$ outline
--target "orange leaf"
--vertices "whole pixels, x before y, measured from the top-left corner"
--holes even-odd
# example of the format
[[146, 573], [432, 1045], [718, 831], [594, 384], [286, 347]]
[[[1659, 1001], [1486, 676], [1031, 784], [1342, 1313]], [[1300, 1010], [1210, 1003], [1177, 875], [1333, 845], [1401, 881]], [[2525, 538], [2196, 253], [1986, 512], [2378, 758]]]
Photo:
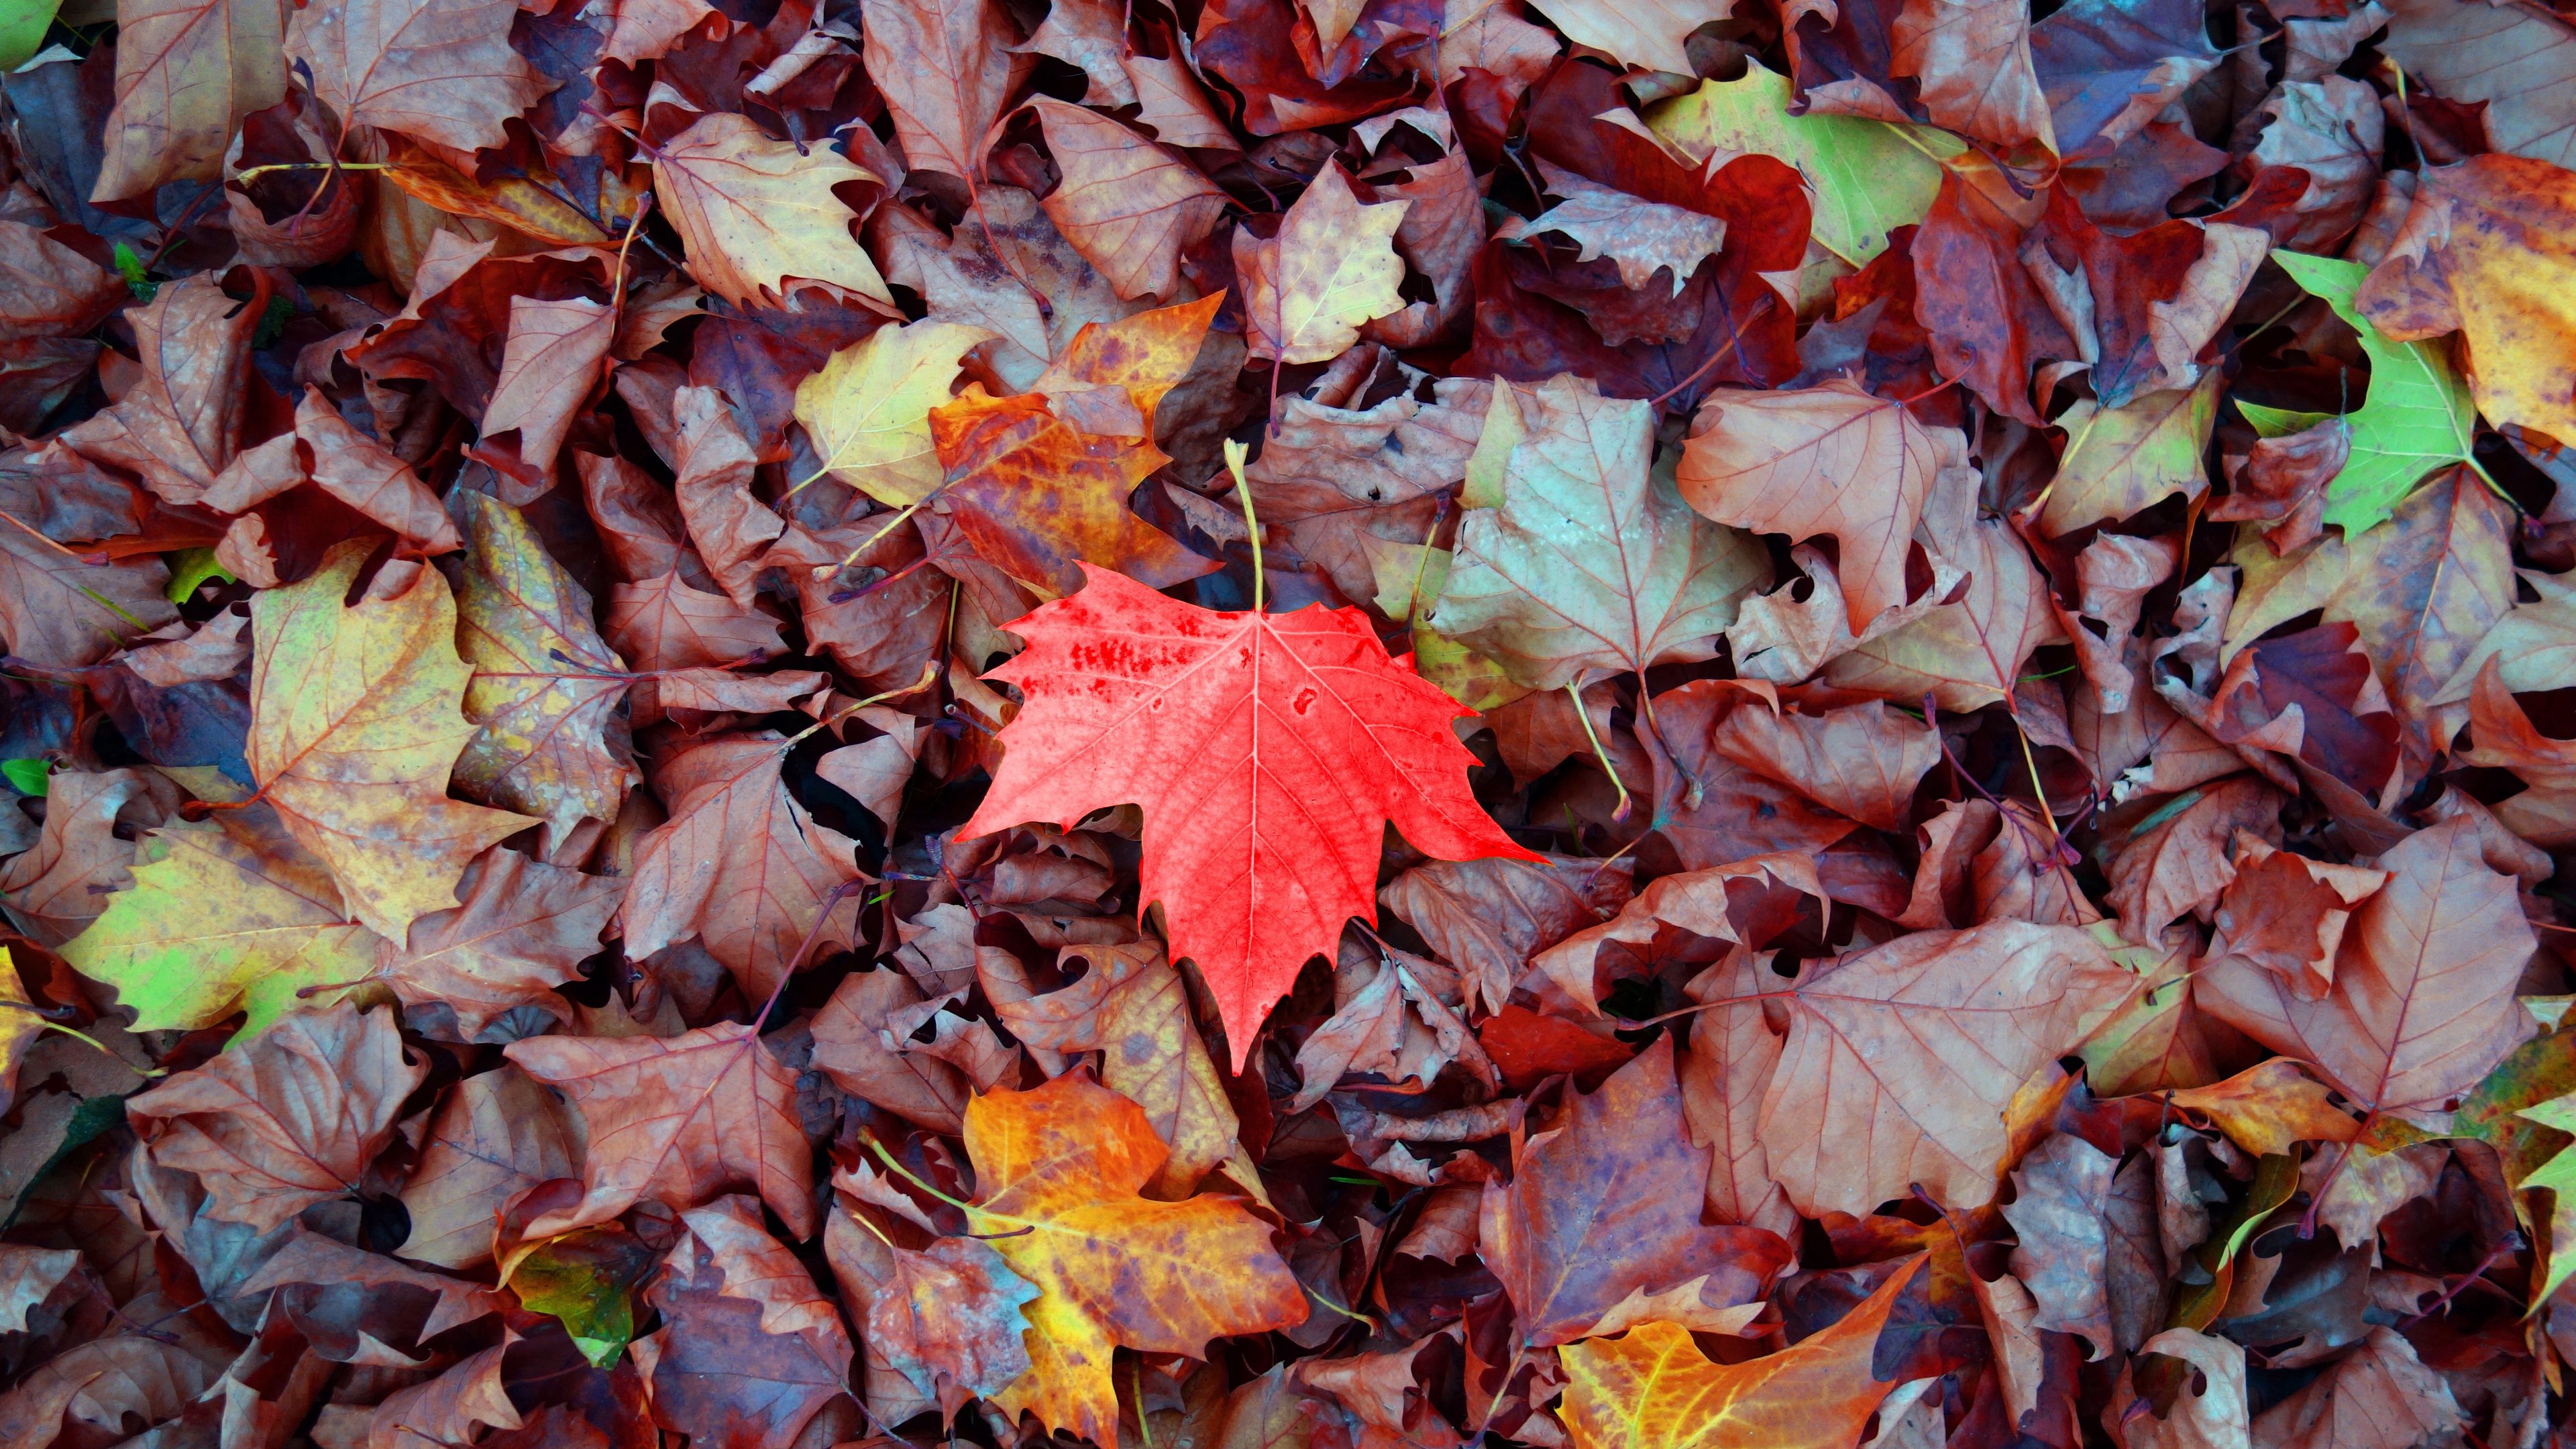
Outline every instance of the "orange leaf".
[[1618, 1338], [1585, 1341], [1558, 1350], [1568, 1380], [1562, 1417], [1577, 1449], [1825, 1449], [1851, 1445], [1893, 1385], [1872, 1377], [1873, 1348], [1897, 1298], [1919, 1271], [1919, 1260], [1891, 1277], [1840, 1321], [1778, 1353], [1736, 1365], [1713, 1364], [1699, 1352], [1688, 1330], [1673, 1323], [1649, 1322]]
[[1308, 1310], [1296, 1281], [1271, 1245], [1271, 1228], [1233, 1199], [1214, 1195], [1161, 1203], [1138, 1196], [1162, 1167], [1168, 1152], [1137, 1104], [1075, 1073], [1028, 1092], [997, 1091], [975, 1099], [966, 1112], [965, 1142], [977, 1172], [978, 1200], [967, 1210], [970, 1223], [1041, 1296], [1025, 1307], [1030, 1370], [994, 1398], [1007, 1413], [1031, 1412], [1046, 1426], [1115, 1445], [1119, 1411], [1110, 1371], [1114, 1347], [1199, 1357], [1211, 1337], [1263, 1332], [1304, 1322]]

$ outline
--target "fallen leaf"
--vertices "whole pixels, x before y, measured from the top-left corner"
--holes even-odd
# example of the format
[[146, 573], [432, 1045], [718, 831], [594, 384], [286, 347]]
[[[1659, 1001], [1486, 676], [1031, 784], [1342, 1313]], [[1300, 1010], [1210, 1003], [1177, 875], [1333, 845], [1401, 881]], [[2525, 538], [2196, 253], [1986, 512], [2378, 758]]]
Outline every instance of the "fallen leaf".
[[583, 819], [614, 820], [636, 773], [627, 757], [624, 723], [616, 714], [627, 687], [624, 665], [598, 635], [590, 594], [553, 558], [520, 511], [483, 493], [460, 493], [457, 509], [464, 517], [467, 555], [457, 602], [457, 650], [473, 671], [463, 698], [464, 713], [477, 727], [455, 763], [457, 786], [484, 803], [547, 820], [549, 838], [559, 840]]
[[1789, 1262], [1788, 1243], [1764, 1229], [1701, 1224], [1701, 1193], [1710, 1173], [1710, 1150], [1688, 1140], [1670, 1038], [1661, 1038], [1611, 1076], [1598, 1092], [1579, 1097], [1560, 1123], [1517, 1147], [1511, 1184], [1487, 1183], [1480, 1213], [1479, 1247], [1513, 1303], [1520, 1341], [1533, 1349], [1568, 1343], [1595, 1333], [1598, 1321], [1628, 1298], [1700, 1280], [1699, 1301], [1721, 1305], [1756, 1301]]
[[408, 1006], [442, 1005], [454, 1012], [458, 1029], [470, 1040], [482, 1035], [496, 1017], [525, 1005], [568, 1021], [572, 1010], [552, 989], [580, 978], [582, 962], [600, 951], [599, 934], [617, 910], [625, 889], [620, 881], [550, 866], [505, 849], [487, 853], [468, 866], [457, 887], [462, 904], [415, 919], [402, 948], [389, 941], [378, 943], [378, 972]]
[[2576, 436], [2576, 378], [2559, 341], [2571, 324], [2566, 302], [2551, 278], [2564, 278], [2574, 259], [2560, 236], [2576, 203], [2576, 176], [2556, 165], [2515, 156], [2491, 155], [2423, 171], [2412, 208], [2385, 258], [2361, 284], [2351, 305], [2380, 333], [2403, 344], [2457, 330], [2463, 335], [2465, 369], [2480, 413], [2493, 425], [2516, 424], [2561, 437]]
[[698, 1439], [720, 1442], [791, 1443], [835, 1396], [845, 1392], [854, 1349], [841, 1318], [792, 1251], [768, 1234], [753, 1200], [733, 1195], [680, 1213], [681, 1232], [646, 1296], [663, 1317], [663, 1327], [636, 1344], [638, 1363], [649, 1384], [655, 1422]]
[[881, 180], [826, 147], [807, 152], [771, 138], [747, 117], [729, 113], [704, 114], [680, 135], [662, 146], [653, 161], [657, 196], [687, 252], [691, 276], [714, 295], [743, 308], [784, 298], [791, 278], [826, 283], [890, 306], [890, 296], [873, 262], [850, 235], [853, 211], [833, 193], [836, 185]]
[[1112, 1349], [1201, 1356], [1210, 1337], [1290, 1327], [1306, 1318], [1305, 1301], [1271, 1245], [1269, 1226], [1232, 1201], [1210, 1195], [1157, 1204], [1136, 1194], [1161, 1168], [1166, 1153], [1138, 1106], [1078, 1076], [1064, 1076], [1033, 1091], [985, 1093], [968, 1107], [965, 1140], [979, 1187], [967, 1220], [1041, 1296], [1025, 1305], [1030, 1371], [993, 1397], [1006, 1414], [1034, 1413], [1041, 1424], [1105, 1442], [1114, 1437], [1118, 1410], [1109, 1371]]
[[1330, 360], [1357, 342], [1360, 325], [1400, 310], [1404, 304], [1397, 289], [1404, 267], [1390, 243], [1412, 202], [1361, 203], [1338, 165], [1328, 165], [1287, 213], [1276, 236], [1264, 240], [1238, 229], [1233, 247], [1252, 353], [1282, 366]]
[[[1013, 624], [1031, 647], [991, 677], [1020, 686], [1027, 702], [1003, 736], [1006, 752], [992, 792], [964, 829], [970, 837], [1035, 817], [1067, 828], [1102, 805], [1135, 802], [1148, 821], [1141, 903], [1162, 902], [1173, 956], [1194, 959], [1213, 988], [1237, 1068], [1249, 1057], [1258, 1025], [1310, 955], [1330, 950], [1350, 916], [1374, 922], [1373, 888], [1379, 837], [1388, 823], [1436, 858], [1531, 857], [1474, 808], [1462, 788], [1464, 753], [1446, 727], [1457, 706], [1394, 664], [1356, 610], [1283, 615], [1205, 612], [1164, 599], [1126, 579], [1085, 567], [1085, 589]], [[1257, 823], [1219, 833], [1203, 828], [1222, 809], [1301, 822], [1291, 852]], [[1147, 739], [1126, 730], [1138, 713], [1168, 716]], [[1293, 755], [1264, 740], [1255, 721], [1277, 730]], [[1314, 805], [1338, 797], [1339, 822]]]
[[1499, 425], [1490, 413], [1479, 454], [1508, 447], [1492, 497], [1470, 495], [1448, 581], [1428, 617], [1440, 632], [1499, 660], [1514, 678], [1534, 688], [1557, 688], [1599, 674], [1708, 657], [1716, 633], [1732, 622], [1737, 602], [1764, 575], [1763, 561], [1744, 536], [1711, 525], [1686, 509], [1669, 478], [1651, 474], [1651, 408], [1605, 398], [1587, 381], [1561, 377], [1529, 393], [1498, 386], [1493, 409], [1512, 408], [1512, 422]]
[[655, 1201], [679, 1210], [707, 1201], [729, 1186], [751, 1186], [799, 1239], [812, 1237], [817, 1227], [811, 1188], [810, 1150], [794, 1113], [795, 1080], [751, 1027], [726, 1023], [666, 1038], [535, 1037], [511, 1043], [504, 1052], [523, 1072], [566, 1096], [586, 1126], [583, 1162], [586, 1191], [577, 1203], [541, 1214], [525, 1226], [531, 1239], [613, 1220], [639, 1201]]
[[297, 843], [272, 810], [259, 806], [195, 824], [177, 820], [147, 835], [137, 846], [132, 888], [109, 896], [103, 915], [63, 947], [64, 958], [84, 974], [109, 985], [136, 1014], [136, 1030], [211, 1027], [236, 1010], [247, 1010], [244, 1034], [260, 1033], [298, 1003], [300, 990], [353, 983], [369, 974], [378, 939], [351, 918], [327, 867]]
[[816, 953], [845, 948], [851, 940], [848, 915], [834, 911], [837, 888], [858, 878], [855, 842], [815, 821], [787, 790], [781, 775], [792, 741], [763, 732], [712, 738], [660, 763], [653, 782], [669, 804], [670, 819], [637, 844], [622, 922], [628, 953], [642, 957], [695, 938], [736, 977], [748, 996], [767, 997], [801, 963], [794, 955], [812, 934]]
[[863, 54], [868, 74], [886, 98], [908, 164], [942, 172], [972, 185], [983, 177], [983, 157], [1015, 76], [1009, 29], [1000, 8], [989, 0], [863, 0], [861, 14], [866, 43]]
[[263, 592], [253, 599], [252, 723], [245, 755], [265, 797], [289, 832], [326, 865], [356, 917], [387, 938], [399, 938], [414, 918], [455, 904], [455, 879], [474, 855], [530, 823], [522, 816], [446, 798], [446, 779], [475, 731], [460, 709], [470, 675], [455, 646], [457, 609], [443, 576], [427, 568], [385, 564], [357, 606], [345, 604], [373, 545], [360, 541], [335, 547], [318, 570], [295, 585]]
[[1121, 298], [1169, 297], [1178, 285], [1179, 254], [1211, 233], [1227, 203], [1226, 195], [1174, 151], [1139, 137], [1117, 121], [1085, 109], [1040, 96], [1032, 104], [1065, 182], [1040, 202], [1070, 244], [1109, 280]]
[[215, 181], [232, 136], [248, 116], [284, 100], [287, 76], [278, 56], [286, 37], [286, 10], [269, 0], [158, 0], [118, 10], [116, 105], [105, 121], [104, 152], [89, 200], [113, 201], [144, 193], [172, 180]]
[[125, 1111], [159, 1163], [199, 1174], [209, 1195], [208, 1213], [264, 1231], [275, 1229], [308, 1206], [353, 1194], [370, 1161], [391, 1142], [402, 1100], [428, 1075], [425, 1067], [408, 1061], [390, 1012], [342, 1009], [291, 1014], [247, 1044], [128, 1100]]
[[503, 120], [523, 110], [547, 90], [534, 70], [508, 43], [516, 7], [493, 0], [329, 0], [295, 11], [286, 29], [285, 54], [306, 69], [315, 95], [336, 114], [342, 127], [365, 125], [398, 132], [465, 152], [504, 142]]
[[505, 1065], [458, 1081], [426, 1125], [419, 1160], [401, 1196], [411, 1230], [398, 1251], [404, 1258], [452, 1269], [467, 1268], [491, 1258], [495, 1239], [494, 1204], [547, 1180], [579, 1175], [577, 1141], [565, 1126], [554, 1098], [516, 1067]]
[[1617, 1338], [1586, 1341], [1558, 1350], [1568, 1379], [1563, 1415], [1576, 1449], [1710, 1449], [1719, 1444], [1824, 1444], [1856, 1439], [1893, 1384], [1876, 1381], [1871, 1370], [1872, 1353], [1901, 1293], [1916, 1275], [1910, 1264], [1894, 1274], [1841, 1320], [1779, 1352], [1729, 1366], [1711, 1363], [1681, 1325], [1649, 1322]]
[[2134, 989], [2134, 981], [2088, 935], [2072, 927], [1999, 920], [1966, 932], [1922, 931], [1886, 945], [1808, 966], [1786, 998], [1789, 1036], [1765, 1094], [1759, 1132], [1774, 1176], [1801, 1211], [1864, 1214], [1920, 1185], [1946, 1206], [1971, 1209], [1992, 1200], [2009, 1147], [2003, 1112], [2033, 1073], [2055, 1059]]
[[2439, 1107], [2473, 1084], [2528, 1031], [2512, 995], [2536, 939], [2513, 905], [2513, 880], [2489, 867], [2479, 850], [2474, 822], [2462, 818], [2415, 832], [2379, 858], [2389, 881], [2354, 913], [2335, 962], [2333, 988], [2320, 1000], [2303, 999], [2297, 986], [2245, 960], [2221, 959], [2195, 977], [2194, 999], [2221, 1019], [2254, 1038], [2315, 1063], [2331, 1085], [2365, 1108], [2375, 1111]]
[[981, 328], [928, 320], [880, 328], [859, 344], [836, 353], [796, 389], [796, 415], [821, 459], [821, 471], [892, 506], [918, 503], [942, 481], [942, 470], [932, 442], [929, 412], [948, 400], [963, 355], [993, 335]]

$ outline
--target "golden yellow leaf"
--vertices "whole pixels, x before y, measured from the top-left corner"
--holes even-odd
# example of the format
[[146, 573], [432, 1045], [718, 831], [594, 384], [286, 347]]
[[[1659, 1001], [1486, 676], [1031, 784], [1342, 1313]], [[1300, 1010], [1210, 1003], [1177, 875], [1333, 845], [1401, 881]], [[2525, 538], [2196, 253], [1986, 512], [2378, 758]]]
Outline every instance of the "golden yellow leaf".
[[299, 843], [319, 857], [357, 918], [388, 939], [401, 940], [414, 917], [456, 905], [454, 886], [466, 863], [481, 850], [532, 824], [527, 817], [448, 799], [446, 785], [463, 748], [476, 732], [460, 707], [471, 672], [456, 648], [457, 609], [443, 575], [413, 560], [389, 560], [354, 607], [344, 602], [375, 542], [361, 539], [334, 547], [318, 570], [297, 584], [261, 592], [253, 599], [252, 721], [244, 752], [261, 792]]
[[1666, 1322], [1645, 1323], [1618, 1338], [1586, 1340], [1558, 1349], [1567, 1384], [1561, 1415], [1577, 1449], [1788, 1449], [1792, 1446], [1850, 1446], [1893, 1385], [1872, 1377], [1873, 1348], [1898, 1296], [1919, 1270], [1919, 1263], [1898, 1272], [1840, 1321], [1778, 1353], [1738, 1364], [1717, 1365], [1700, 1353], [1686, 1327]]
[[927, 319], [901, 326], [881, 328], [859, 343], [837, 353], [797, 387], [795, 414], [832, 477], [898, 508], [917, 502], [940, 483], [944, 473], [932, 442], [929, 411], [948, 401], [964, 353], [998, 335], [984, 328]]
[[1308, 1310], [1295, 1280], [1272, 1246], [1270, 1227], [1231, 1198], [1205, 1195], [1178, 1202], [1155, 1202], [1138, 1195], [1163, 1167], [1168, 1151], [1138, 1104], [1078, 1074], [1068, 1074], [1029, 1092], [998, 1091], [979, 1097], [966, 1108], [965, 1141], [976, 1170], [980, 1201], [968, 1209], [970, 1225], [1043, 1295], [1025, 1308], [1031, 1369], [994, 1398], [1007, 1413], [1032, 1412], [1047, 1427], [1114, 1444], [1120, 1413], [1110, 1371], [1115, 1347], [1200, 1356], [1211, 1337], [1261, 1332], [1302, 1323]]

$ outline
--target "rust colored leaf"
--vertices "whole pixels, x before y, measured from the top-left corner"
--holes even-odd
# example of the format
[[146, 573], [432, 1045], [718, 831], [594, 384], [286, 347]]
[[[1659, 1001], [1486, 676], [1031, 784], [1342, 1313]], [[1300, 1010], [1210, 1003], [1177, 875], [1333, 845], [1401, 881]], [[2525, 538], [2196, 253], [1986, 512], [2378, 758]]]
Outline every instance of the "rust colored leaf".
[[794, 1113], [795, 1079], [751, 1027], [727, 1024], [693, 1030], [670, 1038], [538, 1037], [511, 1043], [505, 1054], [529, 1076], [563, 1093], [587, 1125], [583, 1161], [586, 1191], [577, 1203], [545, 1212], [527, 1224], [524, 1236], [537, 1238], [611, 1220], [646, 1199], [682, 1210], [709, 1201], [728, 1187], [752, 1186], [799, 1238], [810, 1238], [817, 1228], [811, 1190], [811, 1152]]
[[1485, 1260], [1511, 1297], [1522, 1342], [1534, 1348], [1567, 1343], [1597, 1331], [1594, 1325], [1631, 1298], [1695, 1284], [1692, 1300], [1713, 1309], [1757, 1300], [1791, 1259], [1787, 1242], [1759, 1228], [1707, 1226], [1700, 1223], [1702, 1194], [1710, 1172], [1710, 1150], [1693, 1144], [1684, 1130], [1683, 1098], [1669, 1038], [1660, 1038], [1593, 1093], [1580, 1097], [1560, 1125], [1532, 1136], [1516, 1153], [1511, 1185], [1487, 1184], [1478, 1237]]
[[197, 1173], [209, 1194], [209, 1214], [265, 1231], [276, 1228], [307, 1206], [354, 1194], [370, 1161], [390, 1142], [403, 1099], [426, 1077], [426, 1068], [408, 1060], [390, 1012], [344, 1008], [292, 1015], [245, 1046], [132, 1098], [125, 1108], [160, 1164]]

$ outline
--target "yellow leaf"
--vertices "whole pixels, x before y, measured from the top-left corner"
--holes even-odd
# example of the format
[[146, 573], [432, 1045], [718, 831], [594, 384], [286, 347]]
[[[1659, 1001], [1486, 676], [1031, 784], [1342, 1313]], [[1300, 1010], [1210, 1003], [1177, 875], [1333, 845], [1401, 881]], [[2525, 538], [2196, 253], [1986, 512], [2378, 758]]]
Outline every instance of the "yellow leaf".
[[1898, 1296], [1920, 1265], [1905, 1267], [1837, 1323], [1774, 1355], [1724, 1366], [1702, 1356], [1686, 1327], [1668, 1322], [1646, 1322], [1619, 1338], [1586, 1340], [1559, 1349], [1567, 1384], [1562, 1417], [1577, 1449], [1778, 1449], [1851, 1445], [1892, 1385], [1872, 1377], [1873, 1346]]
[[1404, 308], [1398, 289], [1405, 267], [1391, 243], [1410, 201], [1362, 205], [1338, 165], [1328, 165], [1288, 211], [1276, 237], [1264, 240], [1239, 230], [1234, 239], [1234, 260], [1243, 285], [1251, 355], [1294, 365], [1330, 360], [1354, 345], [1361, 325]]
[[375, 542], [359, 540], [335, 546], [315, 573], [296, 584], [259, 593], [252, 602], [254, 642], [250, 727], [244, 753], [264, 797], [299, 843], [319, 857], [357, 918], [388, 939], [401, 940], [414, 917], [457, 905], [453, 888], [466, 863], [481, 850], [533, 823], [520, 815], [450, 800], [445, 788], [461, 752], [476, 732], [460, 707], [471, 672], [456, 650], [456, 606], [443, 575], [413, 560], [388, 561], [355, 607], [344, 602]]
[[1029, 1092], [998, 1091], [979, 1097], [966, 1108], [965, 1137], [982, 1200], [967, 1210], [972, 1229], [1043, 1295], [1025, 1308], [1031, 1369], [994, 1398], [1007, 1413], [1034, 1412], [1045, 1426], [1114, 1445], [1120, 1415], [1110, 1370], [1115, 1347], [1200, 1357], [1211, 1337], [1270, 1331], [1303, 1322], [1308, 1310], [1295, 1280], [1272, 1246], [1271, 1228], [1233, 1199], [1214, 1195], [1161, 1203], [1138, 1196], [1169, 1155], [1142, 1107], [1083, 1076], [1069, 1073]]
[[294, 1007], [301, 987], [357, 980], [372, 972], [377, 938], [347, 917], [328, 871], [286, 834], [273, 811], [254, 805], [202, 823], [175, 822], [146, 836], [138, 845], [132, 887], [109, 896], [105, 913], [61, 950], [78, 972], [115, 988], [120, 1003], [136, 1010], [135, 1030], [190, 1029], [212, 1025], [236, 1010], [248, 1010], [243, 1036], [254, 1034]]
[[489, 495], [459, 490], [468, 552], [462, 581], [460, 651], [475, 670], [464, 699], [465, 713], [479, 726], [455, 767], [457, 787], [481, 801], [547, 819], [550, 840], [559, 840], [583, 818], [613, 821], [636, 771], [626, 758], [626, 725], [617, 708], [627, 689], [623, 663], [598, 636], [591, 597], [549, 554], [520, 511]]
[[832, 477], [898, 508], [917, 502], [940, 483], [944, 472], [933, 448], [928, 413], [948, 400], [964, 353], [998, 335], [982, 327], [927, 320], [879, 329], [857, 345], [839, 351], [797, 388], [795, 414]]

